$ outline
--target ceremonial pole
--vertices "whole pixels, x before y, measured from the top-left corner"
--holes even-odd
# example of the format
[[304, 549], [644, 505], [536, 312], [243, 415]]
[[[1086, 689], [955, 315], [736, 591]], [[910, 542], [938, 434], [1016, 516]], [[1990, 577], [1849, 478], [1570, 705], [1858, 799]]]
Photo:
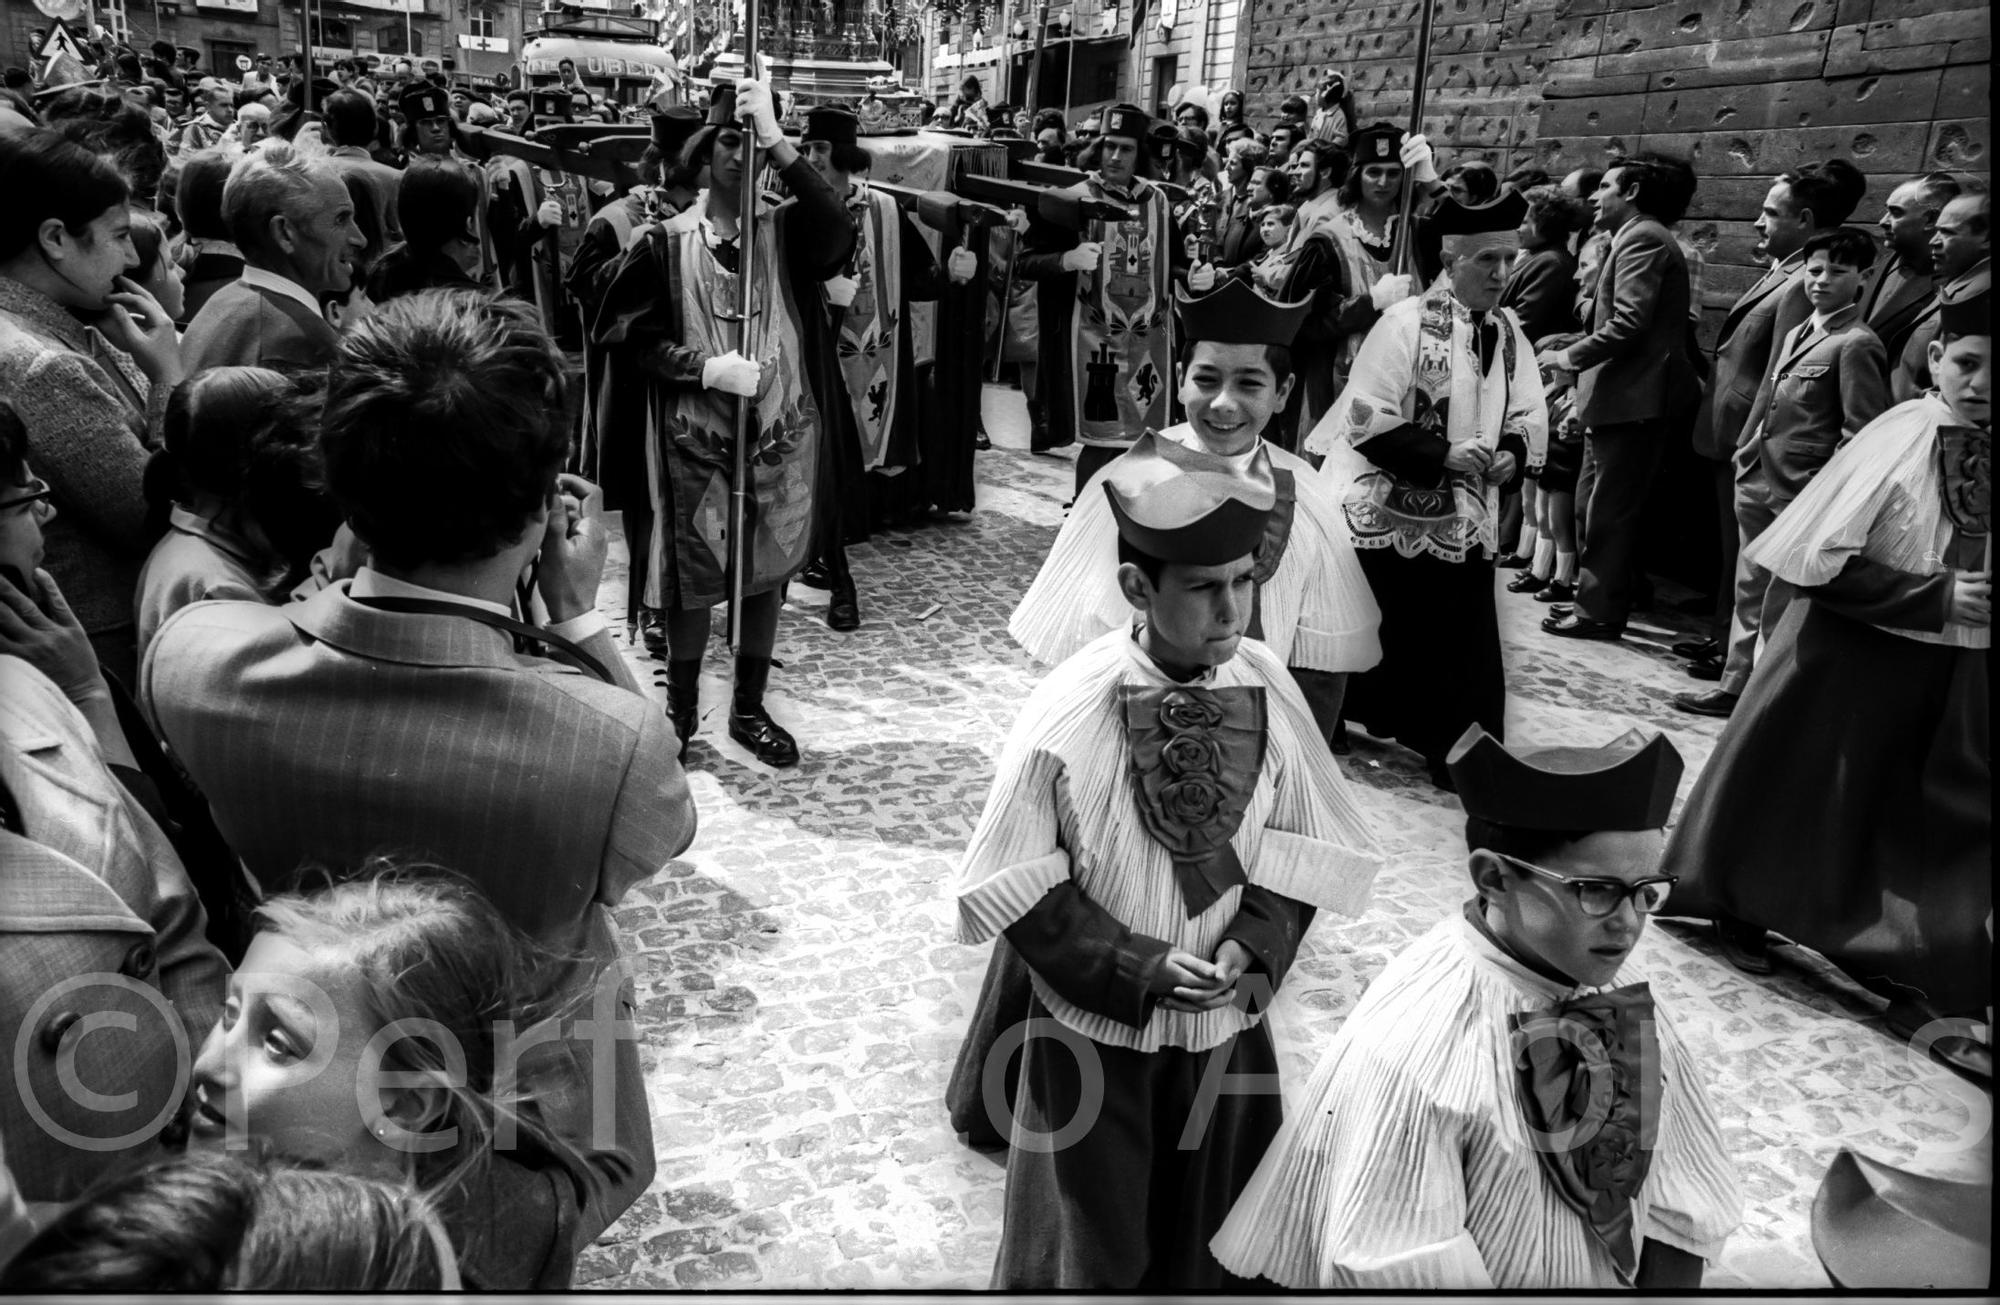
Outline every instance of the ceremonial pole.
[[[1032, 53], [1026, 101], [1026, 113], [1038, 112], [1041, 106], [1039, 97], [1041, 86], [1042, 63], [1048, 19], [1048, 5], [1045, 0], [1040, 6]], [[1025, 134], [1033, 139], [1032, 120], [1031, 116]]]
[[[1424, 0], [1420, 11], [1417, 48], [1412, 87], [1412, 102], [1408, 135], [1421, 135], [1436, 4], [1432, 0]], [[1416, 253], [1412, 236], [1416, 185], [1406, 169], [1391, 265], [1398, 272], [1416, 275]]]
[[[747, 544], [749, 472], [748, 446], [754, 434], [755, 396], [737, 397], [729, 535], [731, 583], [727, 633], [733, 654], [741, 650], [744, 596], [750, 551]], [[738, 232], [737, 352], [755, 361], [752, 322], [757, 306], [754, 288], [757, 242], [758, 155], [754, 125], [743, 133]], [[759, 0], [744, 0], [745, 28], [744, 77], [751, 80], [757, 77], [757, 46], [759, 22]]]

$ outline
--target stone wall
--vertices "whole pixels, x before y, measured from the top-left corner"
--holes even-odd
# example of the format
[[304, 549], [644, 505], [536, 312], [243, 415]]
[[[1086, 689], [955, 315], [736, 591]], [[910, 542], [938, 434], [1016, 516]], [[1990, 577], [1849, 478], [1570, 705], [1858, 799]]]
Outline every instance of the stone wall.
[[[1445, 162], [1471, 154], [1505, 171], [1532, 163], [1556, 174], [1627, 151], [1658, 149], [1692, 158], [1701, 185], [1684, 229], [1708, 257], [1706, 339], [1727, 307], [1755, 276], [1751, 222], [1773, 175], [1799, 162], [1844, 155], [1871, 176], [1870, 192], [1854, 221], [1873, 222], [1890, 187], [1912, 174], [1937, 167], [1985, 176], [1990, 168], [1990, 5], [1987, 0], [1677, 0], [1440, 0], [1424, 126]], [[1253, 120], [1270, 120], [1285, 94], [1309, 94], [1326, 67], [1345, 71], [1366, 120], [1407, 121], [1420, 0], [1245, 0], [1249, 14], [1239, 38]]]

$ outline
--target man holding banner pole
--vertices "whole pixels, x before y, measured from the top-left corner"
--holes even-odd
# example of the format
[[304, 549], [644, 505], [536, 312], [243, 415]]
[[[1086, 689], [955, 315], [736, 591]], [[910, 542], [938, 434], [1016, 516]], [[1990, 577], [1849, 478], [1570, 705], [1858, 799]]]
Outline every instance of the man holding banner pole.
[[[796, 765], [798, 745], [763, 707], [783, 588], [810, 556], [822, 435], [816, 372], [836, 356], [829, 325], [817, 306], [818, 284], [842, 271], [853, 249], [854, 229], [833, 189], [781, 134], [768, 86], [747, 80], [714, 88], [708, 123], [683, 146], [682, 163], [693, 173], [706, 166], [713, 181], [701, 203], [647, 230], [614, 272], [592, 325], [592, 343], [607, 350], [610, 386], [634, 385], [645, 396], [648, 488], [656, 513], [644, 602], [667, 611], [668, 712], [685, 749], [699, 725], [699, 680], [714, 605], [733, 604], [734, 688], [728, 735], [768, 766]], [[757, 154], [766, 154], [794, 200], [767, 206], [751, 187]]]

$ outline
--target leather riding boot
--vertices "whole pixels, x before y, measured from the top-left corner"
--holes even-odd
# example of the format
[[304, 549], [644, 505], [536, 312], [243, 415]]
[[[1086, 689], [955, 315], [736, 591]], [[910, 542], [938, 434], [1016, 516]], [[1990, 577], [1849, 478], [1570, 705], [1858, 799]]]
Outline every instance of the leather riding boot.
[[735, 659], [733, 698], [728, 725], [729, 736], [752, 752], [760, 762], [776, 767], [787, 767], [799, 763], [799, 750], [793, 737], [773, 720], [764, 708], [763, 700], [771, 666], [771, 658], [740, 655]]
[[666, 713], [680, 743], [679, 759], [685, 762], [691, 741], [699, 720], [699, 681], [703, 662], [699, 659], [671, 660], [667, 663], [667, 694]]
[[827, 558], [827, 575], [831, 592], [825, 619], [831, 629], [842, 632], [855, 630], [859, 625], [858, 597], [843, 545], [829, 548]]

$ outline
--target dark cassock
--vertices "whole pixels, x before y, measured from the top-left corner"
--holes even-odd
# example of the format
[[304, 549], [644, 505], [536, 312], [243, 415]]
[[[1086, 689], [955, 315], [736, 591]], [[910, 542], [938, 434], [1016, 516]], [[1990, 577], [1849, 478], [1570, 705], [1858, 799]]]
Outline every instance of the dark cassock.
[[854, 629], [859, 623], [858, 603], [845, 552], [846, 542], [867, 537], [871, 519], [868, 497], [871, 473], [912, 468], [920, 463], [916, 424], [920, 396], [907, 305], [938, 298], [944, 283], [937, 263], [915, 225], [890, 196], [869, 187], [863, 175], [871, 162], [858, 140], [859, 118], [842, 108], [810, 110], [800, 140], [842, 202], [855, 241], [847, 263], [821, 286], [818, 299], [836, 341], [838, 384], [825, 395], [825, 445], [815, 554], [833, 594], [826, 619], [834, 629]]
[[[646, 464], [644, 390], [634, 385], [615, 389], [610, 383], [610, 354], [586, 332], [584, 342], [584, 395], [578, 456], [580, 473], [601, 487], [607, 509], [620, 511], [630, 558], [627, 597], [628, 631], [644, 623], [649, 643], [664, 644], [665, 631], [644, 601], [653, 519]], [[592, 323], [624, 254], [653, 223], [678, 213], [664, 184], [640, 185], [594, 214], [569, 269], [565, 285], [585, 323]], [[678, 171], [680, 152], [704, 121], [700, 111], [688, 106], [677, 106], [651, 116], [651, 142], [662, 170]]]
[[[796, 764], [796, 743], [762, 708], [783, 587], [810, 558], [822, 448], [821, 396], [832, 392], [833, 336], [824, 314], [812, 303], [819, 283], [839, 270], [850, 256], [854, 232], [837, 194], [778, 132], [765, 87], [747, 83], [715, 91], [708, 124], [688, 142], [690, 167], [710, 166], [714, 182], [689, 209], [647, 229], [616, 269], [595, 317], [594, 342], [609, 351], [607, 385], [636, 387], [644, 394], [648, 491], [655, 518], [643, 601], [668, 612], [669, 710], [685, 746], [698, 722], [699, 673], [709, 633], [708, 610], [731, 597], [729, 525], [738, 399], [747, 389], [754, 400], [750, 430], [744, 633], [737, 657], [729, 735], [770, 765]], [[793, 199], [759, 209], [739, 226], [733, 198], [751, 137], [734, 122], [739, 95], [760, 136]], [[740, 248], [746, 230], [755, 243], [753, 306], [744, 350], [736, 350]]]
[[[1691, 914], [1777, 933], [1822, 953], [1857, 981], [1891, 998], [1891, 1027], [1964, 1014], [1983, 1021], [1992, 999], [1992, 841], [1990, 737], [1990, 624], [1953, 600], [1957, 576], [1990, 570], [1990, 407], [1983, 393], [1963, 412], [1939, 390], [1889, 409], [1844, 446], [1745, 554], [1797, 591], [1775, 628], [1669, 843], [1662, 869], [1681, 876], [1675, 906]], [[1947, 345], [1990, 354], [1990, 298], [1945, 307]]]
[[1077, 232], [1038, 223], [1030, 230], [1028, 250], [1016, 262], [1016, 276], [1039, 284], [1042, 389], [1053, 447], [1082, 440], [1075, 479], [1079, 490], [1097, 470], [1131, 444], [1139, 431], [1170, 426], [1175, 364], [1173, 294], [1176, 276], [1188, 268], [1185, 242], [1176, 230], [1168, 194], [1134, 171], [1150, 139], [1151, 119], [1133, 105], [1116, 105], [1105, 111], [1100, 141], [1102, 165], [1064, 193], [1128, 206], [1135, 214], [1129, 222], [1090, 221]]
[[1335, 405], [1307, 439], [1307, 450], [1326, 455], [1321, 471], [1341, 497], [1355, 546], [1381, 612], [1382, 664], [1350, 680], [1344, 716], [1378, 737], [1395, 739], [1423, 755], [1435, 783], [1449, 788], [1445, 754], [1470, 723], [1503, 738], [1505, 693], [1491, 559], [1495, 553], [1501, 482], [1543, 463], [1547, 441], [1547, 411], [1532, 346], [1511, 311], [1496, 307], [1526, 202], [1510, 191], [1486, 207], [1469, 208], [1447, 198], [1433, 215], [1449, 267], [1445, 279], [1423, 295], [1393, 304], [1366, 337]]

